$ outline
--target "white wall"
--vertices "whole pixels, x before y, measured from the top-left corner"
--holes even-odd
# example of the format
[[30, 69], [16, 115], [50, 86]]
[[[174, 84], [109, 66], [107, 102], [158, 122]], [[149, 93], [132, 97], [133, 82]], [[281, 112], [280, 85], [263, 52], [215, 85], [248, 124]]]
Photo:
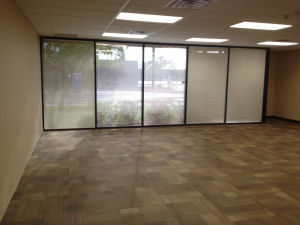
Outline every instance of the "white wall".
[[31, 154], [42, 131], [41, 100], [40, 61], [39, 36], [25, 17], [11, 0], [1, 0], [0, 15], [0, 118], [0, 222], [6, 210], [6, 209], [22, 175], [25, 167]]

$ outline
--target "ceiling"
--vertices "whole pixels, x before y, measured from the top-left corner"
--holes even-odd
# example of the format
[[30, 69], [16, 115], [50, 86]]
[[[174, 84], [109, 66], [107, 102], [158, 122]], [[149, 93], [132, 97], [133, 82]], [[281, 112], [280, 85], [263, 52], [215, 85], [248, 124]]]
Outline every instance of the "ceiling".
[[[31, 22], [39, 34], [43, 36], [54, 36], [118, 40], [113, 38], [105, 38], [101, 36], [103, 32], [127, 33], [131, 31], [144, 31], [149, 32], [149, 36], [145, 39], [136, 41], [172, 43], [186, 43], [185, 40], [191, 37], [222, 38], [231, 39], [224, 45], [249, 46], [257, 46], [256, 42], [269, 41], [288, 40], [300, 43], [300, 0], [219, 0], [198, 10], [167, 8], [165, 7], [171, 0], [15, 0], [16, 3]], [[136, 22], [117, 20], [115, 18], [120, 11], [127, 12], [180, 16], [185, 18], [174, 24], [167, 24]], [[230, 28], [229, 26], [243, 21], [264, 22], [273, 23], [292, 24], [292, 28], [275, 31], [262, 31]], [[284, 47], [284, 49], [290, 49], [300, 48], [300, 45], [291, 47]]]

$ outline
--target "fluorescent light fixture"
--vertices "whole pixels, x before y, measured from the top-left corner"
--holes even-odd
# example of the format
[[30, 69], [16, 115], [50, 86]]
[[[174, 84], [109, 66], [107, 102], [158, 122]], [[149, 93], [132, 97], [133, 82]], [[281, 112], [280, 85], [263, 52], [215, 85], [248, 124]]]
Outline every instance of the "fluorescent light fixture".
[[195, 52], [202, 54], [204, 52], [201, 50]]
[[287, 46], [298, 45], [298, 43], [292, 42], [280, 42], [270, 41], [267, 41], [258, 43], [256, 44], [261, 45], [276, 46]]
[[122, 20], [126, 20], [143, 22], [147, 22], [162, 23], [174, 23], [182, 19], [183, 17], [170, 16], [158, 15], [147, 14], [133, 13], [121, 12], [117, 17], [116, 19]]
[[249, 22], [245, 21], [231, 26], [229, 27], [235, 28], [248, 29], [265, 30], [278, 30], [287, 28], [292, 27], [292, 25], [278, 24], [267, 23], [255, 22]]
[[116, 33], [103, 33], [103, 35], [101, 36], [110, 37], [126, 38], [141, 39], [145, 38], [148, 36], [146, 35], [140, 35], [132, 34]]
[[219, 54], [221, 52], [217, 51], [207, 51], [208, 54]]
[[212, 43], [219, 43], [228, 41], [230, 39], [221, 39], [205, 38], [190, 38], [185, 41], [197, 42], [201, 42]]

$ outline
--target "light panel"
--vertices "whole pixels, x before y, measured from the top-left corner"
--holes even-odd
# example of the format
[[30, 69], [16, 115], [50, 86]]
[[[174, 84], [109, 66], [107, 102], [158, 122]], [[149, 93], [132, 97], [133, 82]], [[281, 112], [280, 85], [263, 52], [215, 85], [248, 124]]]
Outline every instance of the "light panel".
[[207, 38], [190, 38], [185, 41], [195, 42], [199, 42], [214, 43], [220, 43], [228, 41], [230, 39], [223, 39]]
[[298, 43], [292, 42], [280, 42], [270, 41], [267, 41], [258, 43], [256, 44], [261, 45], [276, 46], [287, 46], [298, 45]]
[[287, 28], [292, 27], [292, 25], [278, 24], [267, 23], [255, 22], [249, 22], [246, 21], [230, 26], [232, 28], [251, 29], [260, 30], [278, 30]]
[[121, 12], [117, 17], [116, 19], [121, 20], [126, 20], [144, 22], [163, 23], [174, 23], [182, 19], [182, 17], [171, 16], [157, 15], [147, 14], [133, 13]]
[[148, 35], [140, 35], [132, 34], [116, 33], [103, 33], [103, 35], [101, 36], [107, 37], [111, 37], [126, 38], [141, 39], [148, 37], [146, 36]]

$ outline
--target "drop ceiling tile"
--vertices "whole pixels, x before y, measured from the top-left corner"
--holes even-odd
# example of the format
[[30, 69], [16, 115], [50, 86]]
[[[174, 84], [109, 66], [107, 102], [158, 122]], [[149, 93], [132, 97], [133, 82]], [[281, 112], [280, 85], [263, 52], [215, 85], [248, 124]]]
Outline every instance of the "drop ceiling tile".
[[[150, 32], [150, 36], [140, 41], [148, 41], [176, 43], [180, 42], [185, 43], [184, 40], [192, 35], [207, 35], [217, 37], [228, 36], [231, 40], [225, 45], [252, 45], [256, 46], [257, 41], [287, 39], [300, 42], [300, 12], [294, 13], [300, 10], [300, 0], [294, 0], [219, 0], [198, 10], [165, 8], [166, 4], [170, 2], [169, 0], [130, 0], [123, 11], [142, 13], [182, 16], [185, 18], [174, 24], [158, 24], [115, 20], [110, 23], [127, 1], [128, 0], [15, 0], [23, 12], [29, 19], [39, 34], [48, 35], [56, 33], [66, 34], [74, 34], [79, 37], [100, 38], [107, 25], [111, 23], [107, 30], [113, 32], [128, 32], [132, 30], [142, 30]], [[260, 31], [237, 29], [233, 29], [228, 26], [244, 20], [292, 24], [293, 28], [280, 31]], [[285, 15], [289, 15], [287, 19], [283, 19]]]
[[47, 26], [39, 25], [35, 25], [34, 28], [40, 33], [51, 33], [53, 36], [52, 30]]
[[98, 32], [102, 32], [104, 30], [105, 26], [100, 25], [96, 24], [91, 24], [87, 25], [78, 23], [70, 23], [64, 22], [66, 23], [62, 23], [53, 25], [52, 26], [53, 29], [57, 28], [74, 29], [78, 29], [93, 30], [97, 30]]
[[252, 5], [263, 7], [274, 7], [287, 8], [294, 9], [299, 7], [299, 0], [287, 0], [289, 1], [283, 0], [263, 0], [265, 1], [257, 0], [249, 0], [241, 2], [240, 0], [230, 0], [230, 3], [235, 4]]
[[43, 7], [40, 5], [22, 5], [21, 8], [23, 12], [27, 15], [33, 14], [37, 14], [37, 13], [39, 14], [44, 13]]
[[15, 4], [22, 5], [29, 5], [38, 6], [42, 6], [42, 1], [40, 0], [13, 0], [17, 3]]
[[137, 6], [128, 4], [123, 10], [123, 12], [141, 13], [148, 14], [164, 15], [169, 16], [179, 16], [184, 17], [192, 13], [194, 13], [190, 10], [176, 9], [163, 8], [159, 7], [153, 7]]
[[48, 19], [49, 19], [47, 15], [40, 13], [33, 13], [29, 15], [28, 14], [28, 18], [32, 21], [40, 21], [38, 20], [43, 21], [48, 21]]
[[147, 7], [157, 7], [164, 8], [167, 4], [171, 2], [171, 0], [150, 0], [152, 1], [144, 0], [130, 0], [129, 4], [138, 6], [142, 6], [140, 5]]
[[95, 28], [94, 29], [82, 27], [75, 28], [71, 28], [64, 26], [54, 26], [56, 27], [52, 27], [54, 28], [52, 29], [54, 33], [58, 33], [71, 34], [81, 34], [90, 33], [101, 34], [101, 32], [99, 32], [99, 29]]
[[132, 21], [118, 20], [114, 20], [114, 21], [111, 26], [120, 27], [124, 26], [133, 27], [137, 27], [141, 28], [142, 27], [146, 29], [161, 29], [171, 24], [155, 23], [140, 22]]
[[126, 0], [121, 0], [109, 2], [99, 1], [93, 1], [73, 0], [43, 0], [44, 2], [44, 6], [47, 7], [55, 7], [60, 8], [75, 9], [92, 10], [109, 11], [118, 12], [123, 5], [125, 4]]
[[167, 0], [161, 1], [157, 0], [151, 1], [133, 1], [131, 0], [126, 6], [123, 10], [125, 12], [133, 12], [138, 13], [155, 14], [163, 15], [176, 16], [186, 16], [193, 12], [194, 10], [185, 9], [171, 8], [167, 8], [166, 5], [171, 1]]
[[67, 16], [53, 15], [49, 15], [49, 17], [50, 21], [54, 23], [67, 22], [72, 22], [86, 24], [106, 24], [111, 20], [107, 19], [103, 19], [91, 18], [86, 18], [88, 17], [83, 18], [79, 16]]
[[230, 13], [238, 15], [247, 16], [251, 16], [251, 14], [254, 18], [258, 15], [265, 16], [272, 16], [277, 17], [284, 13], [288, 12], [288, 10], [287, 9], [269, 6], [263, 6], [257, 7], [257, 4], [236, 4], [234, 3], [222, 2], [221, 1], [216, 4], [211, 4], [199, 10], [201, 14], [201, 10], [206, 11], [215, 11], [216, 13], [216, 17], [218, 17], [218, 12], [223, 13]]
[[116, 14], [115, 12], [103, 11], [93, 10], [89, 10], [83, 9], [85, 10], [79, 9], [69, 9], [53, 7], [47, 7], [45, 10], [47, 14], [51, 15], [60, 16], [74, 16], [84, 18], [98, 18], [109, 19], [113, 19]]

